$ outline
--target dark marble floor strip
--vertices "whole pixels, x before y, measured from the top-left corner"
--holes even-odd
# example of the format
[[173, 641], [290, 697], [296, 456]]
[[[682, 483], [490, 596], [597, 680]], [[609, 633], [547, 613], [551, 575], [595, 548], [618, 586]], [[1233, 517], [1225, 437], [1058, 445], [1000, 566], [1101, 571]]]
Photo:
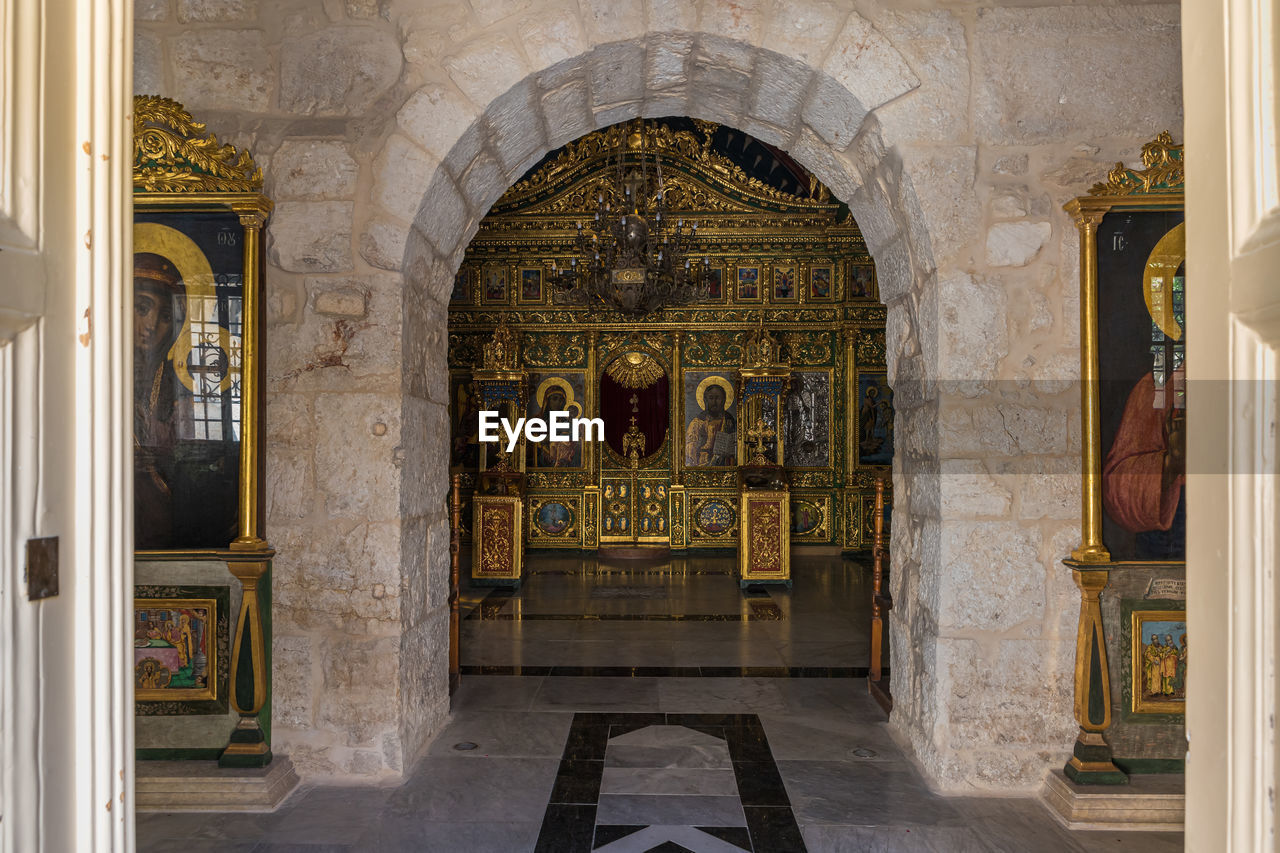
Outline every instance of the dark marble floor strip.
[[534, 853], [591, 853], [597, 806], [548, 804]]
[[780, 621], [784, 618], [780, 609], [770, 604], [758, 605], [753, 602], [749, 614], [661, 614], [594, 613], [576, 614], [522, 613], [502, 612], [501, 608], [507, 605], [505, 601], [499, 604], [483, 601], [465, 617], [469, 620], [526, 621], [627, 621], [650, 622], [729, 622]]
[[727, 827], [698, 827], [703, 831], [755, 853], [802, 853], [806, 850], [784, 784], [773, 757], [763, 726], [756, 714], [575, 712], [559, 769], [541, 827], [536, 850], [560, 853], [586, 853], [645, 828], [640, 826], [594, 826], [599, 801], [602, 770], [610, 738], [652, 726], [684, 726], [726, 741], [747, 824], [747, 829]]
[[587, 570], [560, 569], [528, 570], [525, 575], [552, 576], [588, 577], [604, 575], [617, 576], [720, 576], [729, 577], [735, 574], [730, 570], [701, 570], [657, 569], [647, 570], [598, 568]]
[[[461, 674], [542, 677], [605, 677], [660, 678], [673, 677], [741, 678], [752, 677], [777, 678], [867, 678], [869, 667], [736, 667], [714, 666], [673, 667], [665, 666], [555, 666], [495, 665], [461, 665]], [[888, 668], [882, 671], [888, 677]]]

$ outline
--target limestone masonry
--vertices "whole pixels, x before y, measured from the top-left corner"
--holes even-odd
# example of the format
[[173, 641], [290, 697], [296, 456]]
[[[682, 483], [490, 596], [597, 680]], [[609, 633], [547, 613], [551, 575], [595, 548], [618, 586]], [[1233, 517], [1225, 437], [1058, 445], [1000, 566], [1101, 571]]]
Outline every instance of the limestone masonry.
[[464, 249], [489, 206], [543, 154], [596, 128], [638, 116], [688, 115], [735, 126], [791, 153], [850, 205], [874, 257], [888, 314], [889, 369], [897, 406], [891, 613], [893, 721], [939, 789], [1030, 789], [1066, 757], [1074, 737], [1071, 677], [1079, 597], [1061, 560], [1078, 541], [1080, 504], [1078, 261], [1075, 228], [1060, 207], [1164, 129], [1182, 140], [1178, 5], [1136, 4], [1001, 8], [951, 1], [892, 11], [886, 2], [716, 0], [477, 0], [443, 3], [397, 0], [138, 0], [135, 91], [175, 97], [222, 139], [248, 149], [263, 167], [276, 209], [268, 226], [267, 479], [269, 539], [277, 549], [274, 584], [274, 746], [311, 779], [393, 778], [402, 774], [447, 716], [448, 581], [446, 301]]

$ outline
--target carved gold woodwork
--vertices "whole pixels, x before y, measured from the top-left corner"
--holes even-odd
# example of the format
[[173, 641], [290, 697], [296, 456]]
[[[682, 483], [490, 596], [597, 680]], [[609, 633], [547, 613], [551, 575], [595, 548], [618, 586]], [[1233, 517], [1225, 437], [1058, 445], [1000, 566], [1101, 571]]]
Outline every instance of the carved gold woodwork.
[[197, 121], [177, 102], [167, 98], [152, 96], [135, 96], [133, 116], [134, 150], [133, 184], [136, 190], [159, 193], [259, 193], [263, 188], [263, 174], [246, 149], [240, 152], [232, 145], [219, 143], [213, 134], [204, 135], [206, 124]]
[[[1103, 328], [1140, 328], [1145, 336], [1154, 324], [1163, 340], [1181, 341], [1182, 331], [1168, 310], [1156, 310], [1149, 296], [1153, 274], [1168, 279], [1171, 286], [1184, 257], [1184, 181], [1183, 148], [1165, 131], [1142, 148], [1143, 168], [1135, 171], [1118, 162], [1105, 180], [1063, 206], [1077, 225], [1080, 243], [1082, 495], [1081, 540], [1066, 563], [1082, 596], [1077, 631], [1073, 708], [1080, 730], [1064, 775], [1078, 784], [1125, 784], [1129, 779], [1113, 760], [1112, 749], [1104, 734], [1112, 723], [1111, 678], [1101, 602], [1112, 570], [1148, 565], [1178, 569], [1182, 560], [1159, 561], [1138, 559], [1124, 538], [1104, 540], [1104, 460], [1109, 448], [1103, 446], [1104, 412], [1102, 386], [1114, 385], [1116, 352], [1100, 352]], [[1132, 317], [1121, 312], [1102, 317], [1099, 295], [1114, 293], [1122, 287], [1142, 291], [1147, 303]], [[1129, 225], [1151, 216], [1160, 229], [1148, 233], [1155, 245], [1131, 241], [1132, 235], [1108, 224], [1106, 240], [1100, 232], [1107, 214], [1124, 214], [1116, 218]], [[1103, 264], [1103, 258], [1136, 249], [1142, 263], [1138, 272]], [[1143, 346], [1152, 345], [1152, 337], [1143, 337]], [[1169, 388], [1177, 394], [1176, 381]]]
[[747, 489], [741, 493], [742, 534], [739, 545], [739, 563], [740, 583], [744, 586], [750, 583], [781, 582], [790, 585], [789, 493], [785, 490], [771, 491]]
[[[221, 143], [176, 100], [138, 95], [133, 100], [133, 184], [135, 280], [148, 278], [145, 255], [159, 255], [177, 270], [177, 279], [167, 281], [186, 318], [183, 327], [175, 329], [166, 369], [197, 398], [202, 392], [192, 376], [201, 369], [206, 380], [219, 368], [222, 377], [211, 385], [218, 395], [238, 394], [239, 403], [226, 428], [239, 446], [224, 458], [209, 458], [187, 469], [222, 478], [234, 467], [237, 476], [225, 495], [214, 496], [198, 488], [200, 504], [186, 510], [200, 517], [219, 507], [235, 518], [234, 533], [221, 531], [217, 542], [175, 544], [134, 552], [139, 560], [196, 560], [222, 562], [241, 585], [241, 604], [230, 636], [230, 702], [239, 719], [219, 760], [223, 766], [260, 767], [270, 762], [270, 618], [271, 560], [275, 553], [266, 540], [260, 494], [261, 454], [262, 233], [274, 204], [262, 193], [264, 176], [248, 151]], [[191, 483], [166, 481], [153, 464], [152, 479], [167, 501]], [[166, 455], [169, 462], [186, 455], [182, 449], [152, 446], [146, 456]], [[237, 317], [208, 308], [220, 299], [224, 305], [237, 301]], [[153, 415], [162, 374], [156, 372], [149, 403]], [[212, 260], [211, 244], [230, 248], [222, 257]], [[199, 441], [212, 444], [223, 440], [207, 433]], [[215, 296], [215, 281], [228, 289]], [[140, 427], [135, 419], [135, 448]], [[193, 338], [201, 348], [193, 354]]]
[[1171, 135], [1167, 130], [1142, 147], [1141, 158], [1144, 166], [1142, 170], [1130, 169], [1118, 161], [1108, 175], [1107, 181], [1096, 183], [1089, 191], [1090, 196], [1109, 196], [1144, 195], [1163, 192], [1181, 192], [1185, 183], [1185, 169], [1183, 159], [1183, 146], [1174, 143]]
[[475, 495], [473, 499], [473, 549], [472, 584], [518, 586], [521, 580], [523, 533], [521, 522], [523, 498], [516, 496], [505, 496]]
[[1072, 553], [1072, 560], [1088, 563], [1109, 563], [1113, 557], [1103, 543], [1101, 415], [1098, 293], [1099, 289], [1099, 226], [1108, 212], [1123, 210], [1150, 212], [1165, 210], [1182, 210], [1184, 203], [1182, 145], [1174, 145], [1168, 132], [1164, 132], [1142, 149], [1143, 170], [1127, 169], [1118, 162], [1106, 182], [1095, 184], [1086, 195], [1072, 200], [1063, 206], [1077, 224], [1080, 242], [1082, 459], [1082, 542]]
[[[566, 540], [535, 533], [534, 501], [577, 502], [581, 548], [595, 548], [599, 542], [638, 541], [645, 521], [676, 549], [736, 547], [744, 524], [736, 467], [690, 467], [684, 460], [684, 435], [694, 402], [685, 403], [685, 372], [720, 373], [736, 391], [751, 336], [767, 330], [775, 363], [825, 378], [826, 408], [813, 414], [831, 447], [824, 465], [788, 468], [793, 504], [781, 517], [781, 528], [790, 531], [792, 510], [819, 523], [796, 535], [797, 541], [837, 544], [854, 550], [870, 546], [848, 510], [870, 495], [878, 468], [859, 466], [849, 449], [856, 437], [857, 402], [851, 395], [858, 369], [884, 370], [885, 307], [880, 304], [871, 258], [855, 222], [819, 181], [792, 195], [753, 180], [709, 145], [716, 126], [701, 122], [681, 131], [652, 121], [642, 136], [633, 124], [608, 128], [573, 142], [505, 193], [486, 216], [468, 249], [450, 307], [449, 360], [455, 383], [470, 380], [497, 328], [505, 324], [518, 340], [521, 368], [545, 376], [576, 371], [586, 375], [583, 416], [597, 415], [602, 372], [624, 386], [660, 369], [669, 379], [669, 426], [658, 449], [652, 434], [641, 449], [637, 438], [621, 453], [601, 442], [583, 446], [581, 471], [538, 468], [525, 453], [525, 543], [553, 547]], [[699, 222], [697, 256], [706, 256], [720, 280], [720, 293], [706, 304], [661, 310], [639, 322], [603, 308], [556, 305], [546, 281], [540, 298], [521, 292], [520, 269], [568, 265], [578, 221], [615, 182], [607, 161], [619, 146], [650, 144], [660, 147], [669, 202]], [[778, 415], [761, 424], [738, 413], [739, 462], [749, 462], [748, 431], [763, 428], [757, 436], [785, 462], [787, 416]], [[642, 486], [666, 489], [664, 523], [645, 513]], [[753, 270], [757, 291], [739, 298], [735, 272]], [[490, 276], [506, 288], [501, 298], [486, 299], [483, 281]], [[457, 466], [466, 489], [475, 487], [475, 473]], [[636, 352], [635, 364], [618, 356]]]

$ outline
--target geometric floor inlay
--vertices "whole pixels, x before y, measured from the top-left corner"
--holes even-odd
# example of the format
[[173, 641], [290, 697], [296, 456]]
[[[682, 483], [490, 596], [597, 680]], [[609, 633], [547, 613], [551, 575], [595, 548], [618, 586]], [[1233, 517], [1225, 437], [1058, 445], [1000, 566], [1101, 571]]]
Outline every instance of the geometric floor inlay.
[[576, 713], [571, 728], [535, 849], [541, 853], [680, 853], [802, 853], [805, 849], [789, 800], [758, 717], [751, 714], [624, 713]]

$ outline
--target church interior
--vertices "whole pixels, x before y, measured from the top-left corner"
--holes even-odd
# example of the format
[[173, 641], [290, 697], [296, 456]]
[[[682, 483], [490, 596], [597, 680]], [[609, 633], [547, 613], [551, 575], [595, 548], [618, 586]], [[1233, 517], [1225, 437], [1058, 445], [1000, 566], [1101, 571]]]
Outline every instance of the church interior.
[[[581, 852], [1166, 851], [1213, 848], [1194, 799], [1222, 774], [1216, 750], [1194, 751], [1222, 684], [1208, 676], [1225, 644], [1197, 598], [1213, 506], [1195, 481], [1209, 466], [1210, 358], [1186, 332], [1213, 309], [1195, 260], [1191, 128], [1184, 116], [1184, 9], [1167, 3], [878, 2], [671, 0], [109, 0], [120, 6], [133, 82], [127, 117], [117, 320], [65, 310], [62, 338], [87, 350], [121, 340], [101, 405], [118, 413], [111, 500], [120, 565], [108, 594], [72, 572], [90, 546], [26, 508], [50, 501], [14, 474], [0, 538], [21, 542], [21, 565], [5, 563], [5, 637], [45, 636], [65, 620], [113, 625], [94, 695], [114, 695], [116, 781], [94, 770], [119, 805], [100, 831], [13, 828], [28, 800], [2, 800], [12, 850]], [[12, 327], [1, 302], [0, 368], [9, 377], [58, 337]], [[6, 419], [35, 393], [16, 380], [0, 396]], [[36, 752], [13, 766], [73, 766], [70, 754]], [[69, 483], [48, 428], [38, 458]], [[15, 414], [6, 449], [35, 428]]]

